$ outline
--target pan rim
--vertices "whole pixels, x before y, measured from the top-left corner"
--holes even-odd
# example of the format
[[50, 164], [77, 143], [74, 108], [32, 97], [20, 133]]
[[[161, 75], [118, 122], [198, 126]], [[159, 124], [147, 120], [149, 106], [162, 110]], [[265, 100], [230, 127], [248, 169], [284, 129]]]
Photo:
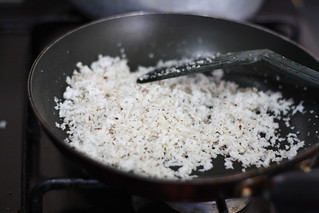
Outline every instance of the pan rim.
[[54, 138], [53, 142], [65, 148], [70, 152], [94, 164], [94, 165], [119, 175], [138, 180], [161, 184], [188, 185], [205, 185], [207, 184], [237, 182], [251, 177], [263, 175], [271, 175], [272, 173], [276, 173], [276, 170], [291, 166], [306, 159], [311, 155], [316, 155], [319, 151], [319, 144], [316, 144], [308, 148], [301, 153], [299, 153], [291, 160], [284, 160], [277, 164], [264, 168], [259, 168], [244, 172], [229, 175], [213, 177], [200, 177], [189, 180], [181, 180], [158, 178], [147, 177], [137, 174], [132, 174], [112, 167], [90, 157], [78, 150], [74, 149], [52, 133], [50, 125], [43, 117], [40, 113], [33, 98], [33, 92], [32, 88], [33, 82], [33, 76], [35, 73], [37, 65], [46, 52], [59, 41], [73, 33], [93, 25], [104, 22], [119, 19], [138, 16], [159, 15], [165, 15], [169, 16], [173, 15], [182, 16], [192, 16], [220, 20], [234, 23], [254, 28], [269, 33], [286, 41], [298, 47], [314, 59], [319, 63], [318, 59], [308, 50], [301, 45], [281, 35], [263, 27], [254, 24], [209, 16], [189, 14], [187, 13], [167, 13], [151, 12], [139, 11], [137, 12], [132, 12], [99, 19], [80, 26], [66, 33], [45, 47], [37, 57], [31, 67], [28, 79], [28, 98], [34, 112], [41, 125], [46, 131], [50, 135]]

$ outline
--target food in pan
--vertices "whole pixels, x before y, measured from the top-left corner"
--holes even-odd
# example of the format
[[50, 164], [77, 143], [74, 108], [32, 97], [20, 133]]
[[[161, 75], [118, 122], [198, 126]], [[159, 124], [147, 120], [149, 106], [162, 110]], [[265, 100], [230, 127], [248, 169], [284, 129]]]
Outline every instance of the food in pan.
[[192, 75], [144, 84], [137, 84], [136, 79], [150, 69], [141, 66], [137, 72], [131, 72], [127, 64], [127, 60], [117, 57], [99, 56], [98, 60], [94, 62], [89, 66], [78, 63], [78, 70], [66, 79], [68, 86], [64, 93], [64, 100], [56, 100], [56, 107], [61, 118], [61, 123], [56, 123], [57, 127], [67, 131], [68, 135], [66, 142], [78, 150], [101, 162], [119, 169], [137, 174], [158, 178], [179, 179], [192, 179], [194, 170], [205, 171], [211, 169], [214, 165], [214, 157], [223, 156], [225, 160], [225, 168], [233, 169], [233, 162], [239, 162], [244, 169], [251, 166], [260, 167], [266, 167], [273, 163], [294, 157], [299, 149], [304, 146], [304, 142], [299, 140], [297, 134], [292, 132], [286, 135], [280, 135], [279, 120], [284, 120], [285, 125], [293, 128], [290, 123], [291, 115], [305, 112], [301, 103], [295, 103], [290, 99], [284, 99], [281, 93], [277, 91], [259, 91], [255, 88], [241, 88], [235, 83], [222, 80], [221, 71], [213, 72], [211, 76], [200, 74]]

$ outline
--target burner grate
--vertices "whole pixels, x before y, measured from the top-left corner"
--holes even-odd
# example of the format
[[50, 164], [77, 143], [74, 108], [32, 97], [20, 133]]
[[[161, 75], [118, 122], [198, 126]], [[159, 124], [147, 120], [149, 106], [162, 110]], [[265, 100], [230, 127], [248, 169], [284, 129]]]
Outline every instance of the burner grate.
[[31, 213], [42, 213], [43, 199], [44, 194], [49, 191], [53, 190], [70, 189], [110, 189], [110, 186], [104, 184], [96, 180], [92, 179], [85, 179], [65, 178], [62, 178], [58, 179], [49, 179], [42, 182], [33, 187], [30, 198], [30, 206], [28, 211], [26, 212]]

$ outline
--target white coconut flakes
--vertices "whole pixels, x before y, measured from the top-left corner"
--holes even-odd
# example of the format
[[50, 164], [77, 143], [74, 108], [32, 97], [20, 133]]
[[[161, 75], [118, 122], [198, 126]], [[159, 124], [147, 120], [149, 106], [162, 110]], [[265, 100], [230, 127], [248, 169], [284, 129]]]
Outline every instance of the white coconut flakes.
[[[198, 74], [138, 85], [135, 80], [150, 69], [141, 67], [138, 72], [130, 72], [127, 61], [118, 57], [99, 56], [98, 60], [94, 62], [89, 66], [78, 64], [78, 70], [66, 79], [68, 86], [65, 91], [63, 100], [56, 100], [57, 104], [56, 108], [62, 120], [60, 124], [56, 124], [58, 128], [64, 129], [68, 134], [67, 142], [76, 149], [99, 161], [122, 170], [157, 178], [180, 179], [188, 179], [193, 178], [192, 172], [199, 167], [204, 171], [211, 169], [217, 156], [225, 156], [225, 168], [229, 169], [233, 168], [233, 162], [239, 162], [244, 169], [251, 166], [266, 167], [275, 162], [279, 162], [284, 159], [291, 159], [304, 144], [295, 133], [280, 137], [278, 132], [279, 124], [275, 121], [285, 117], [286, 125], [290, 125], [289, 112], [299, 113], [303, 111], [302, 103], [296, 107], [292, 100], [285, 100], [280, 92], [259, 91], [255, 88], [240, 88], [237, 84], [220, 80], [220, 74], [209, 76]], [[289, 144], [280, 148], [283, 141]], [[180, 167], [175, 170], [171, 167]]]

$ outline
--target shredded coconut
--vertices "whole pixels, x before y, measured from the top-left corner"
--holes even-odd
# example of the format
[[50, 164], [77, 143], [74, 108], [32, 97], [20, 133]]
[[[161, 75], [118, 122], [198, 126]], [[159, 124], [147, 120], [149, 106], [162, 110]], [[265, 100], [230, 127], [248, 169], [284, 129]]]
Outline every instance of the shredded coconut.
[[[64, 100], [55, 99], [59, 115], [62, 119], [61, 123], [56, 123], [57, 127], [67, 131], [68, 135], [66, 142], [87, 155], [106, 164], [125, 171], [131, 171], [137, 174], [158, 178], [187, 179], [193, 178], [192, 172], [196, 170], [205, 171], [213, 167], [213, 159], [220, 155], [224, 156], [226, 169], [233, 169], [233, 162], [238, 161], [244, 169], [251, 166], [266, 167], [272, 163], [291, 158], [297, 154], [297, 150], [303, 146], [304, 142], [299, 140], [296, 134], [292, 133], [285, 136], [278, 136], [279, 123], [275, 121], [285, 118], [286, 127], [291, 126], [289, 120], [290, 112], [296, 113], [303, 112], [302, 103], [295, 106], [292, 100], [285, 100], [279, 92], [259, 91], [255, 88], [241, 88], [235, 83], [222, 80], [220, 71], [210, 76], [199, 74], [144, 84], [137, 84], [136, 79], [147, 72], [149, 68], [140, 67], [138, 72], [130, 72], [127, 61], [118, 57], [99, 56], [98, 60], [94, 62], [89, 66], [78, 63], [78, 70], [74, 71], [73, 75], [66, 78], [67, 87], [64, 93]], [[285, 145], [280, 145], [285, 140]]]

